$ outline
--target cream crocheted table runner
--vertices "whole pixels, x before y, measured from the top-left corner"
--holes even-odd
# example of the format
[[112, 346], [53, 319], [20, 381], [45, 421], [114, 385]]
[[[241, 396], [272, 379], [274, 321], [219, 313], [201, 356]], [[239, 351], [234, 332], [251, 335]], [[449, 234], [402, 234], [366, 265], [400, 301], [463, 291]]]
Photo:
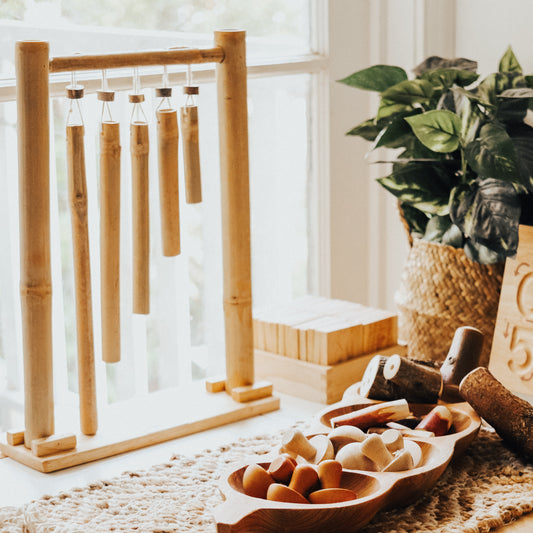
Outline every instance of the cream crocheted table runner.
[[[210, 510], [223, 501], [218, 489], [218, 478], [232, 462], [250, 459], [270, 452], [279, 442], [279, 434], [240, 439], [234, 443], [212, 450], [206, 450], [192, 457], [173, 456], [168, 463], [155, 466], [145, 471], [127, 472], [117, 477], [36, 500], [21, 508], [0, 508], [0, 532], [5, 533], [37, 532], [41, 533], [116, 532], [168, 533], [173, 532], [216, 532], [216, 526]], [[533, 465], [525, 463], [505, 448], [494, 433], [484, 429], [465, 454], [451, 463], [435, 487], [415, 503], [403, 509], [379, 513], [363, 531], [367, 533], [402, 532], [474, 533], [489, 531], [533, 510]]]

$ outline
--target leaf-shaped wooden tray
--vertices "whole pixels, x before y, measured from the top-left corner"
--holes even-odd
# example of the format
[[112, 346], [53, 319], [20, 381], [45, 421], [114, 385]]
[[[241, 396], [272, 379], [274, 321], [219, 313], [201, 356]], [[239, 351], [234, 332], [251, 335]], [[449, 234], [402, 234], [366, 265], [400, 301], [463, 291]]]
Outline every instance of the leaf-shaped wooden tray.
[[[447, 405], [453, 414], [453, 432], [445, 436], [414, 440], [421, 446], [423, 454], [420, 466], [411, 470], [400, 472], [373, 472], [344, 470], [341, 482], [341, 487], [351, 489], [358, 495], [357, 499], [347, 502], [328, 504], [296, 504], [271, 501], [248, 496], [242, 490], [242, 477], [247, 464], [236, 465], [220, 479], [220, 490], [227, 500], [214, 510], [218, 533], [242, 533], [246, 532], [261, 533], [348, 533], [357, 531], [369, 522], [378, 511], [409, 504], [434, 485], [454, 455], [465, 450], [476, 436], [481, 423], [480, 417], [465, 403]], [[359, 402], [349, 404], [344, 400], [320, 412], [317, 417], [317, 432], [327, 432], [331, 427], [328, 422], [332, 417], [368, 406], [371, 401], [361, 398]], [[409, 404], [415, 415], [421, 416], [429, 412], [434, 405]], [[267, 467], [274, 456], [265, 458], [261, 465]]]

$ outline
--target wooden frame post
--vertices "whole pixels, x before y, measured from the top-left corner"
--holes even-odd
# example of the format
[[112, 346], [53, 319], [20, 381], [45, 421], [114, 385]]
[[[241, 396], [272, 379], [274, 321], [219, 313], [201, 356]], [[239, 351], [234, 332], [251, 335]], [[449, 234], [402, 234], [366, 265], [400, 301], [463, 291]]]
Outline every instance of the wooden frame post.
[[254, 361], [252, 319], [249, 178], [247, 106], [247, 82], [245, 40], [245, 31], [215, 31], [215, 44], [225, 50], [224, 60], [216, 66], [219, 125], [223, 252], [224, 280], [224, 300], [226, 359], [226, 390], [230, 392], [237, 387], [253, 385], [254, 379]]
[[25, 435], [25, 446], [30, 449], [32, 440], [50, 436], [54, 431], [52, 344], [52, 299], [51, 276], [49, 187], [50, 176], [49, 135], [49, 46], [47, 42], [37, 41], [24, 41], [16, 43], [16, 56], [19, 174], [20, 234], [20, 280], [24, 357]]

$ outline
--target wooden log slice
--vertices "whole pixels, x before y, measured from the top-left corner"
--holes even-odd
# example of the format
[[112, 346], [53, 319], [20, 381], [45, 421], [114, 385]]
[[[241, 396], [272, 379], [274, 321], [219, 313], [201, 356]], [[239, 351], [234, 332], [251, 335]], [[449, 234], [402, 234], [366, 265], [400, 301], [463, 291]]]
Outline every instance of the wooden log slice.
[[384, 367], [383, 373], [384, 378], [392, 382], [396, 388], [401, 398], [405, 398], [408, 402], [419, 403], [437, 403], [442, 389], [442, 377], [439, 371], [430, 367], [418, 364], [402, 356], [396, 354], [389, 357]]

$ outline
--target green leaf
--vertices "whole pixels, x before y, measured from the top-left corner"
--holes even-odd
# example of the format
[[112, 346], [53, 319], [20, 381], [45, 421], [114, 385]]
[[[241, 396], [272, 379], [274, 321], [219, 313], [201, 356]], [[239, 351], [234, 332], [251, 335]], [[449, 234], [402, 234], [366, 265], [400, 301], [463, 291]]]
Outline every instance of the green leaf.
[[461, 134], [462, 142], [465, 144], [472, 142], [476, 137], [481, 123], [484, 117], [477, 104], [462, 92], [454, 92], [455, 107], [457, 115], [461, 118]]
[[359, 136], [369, 141], [374, 141], [380, 132], [382, 128], [377, 125], [373, 119], [368, 119], [352, 129], [346, 133], [346, 135]]
[[434, 92], [433, 86], [426, 80], [406, 80], [391, 87], [382, 93], [382, 97], [387, 100], [411, 105], [416, 103], [427, 104]]
[[409, 227], [410, 233], [422, 236], [425, 232], [425, 229], [429, 219], [427, 215], [421, 211], [407, 204], [402, 204], [400, 201], [400, 206], [403, 213], [403, 216]]
[[461, 121], [457, 115], [447, 110], [433, 110], [422, 114], [404, 119], [409, 123], [418, 139], [427, 147], [431, 150], [441, 153], [449, 153], [454, 151], [459, 147], [461, 127]]
[[461, 70], [467, 70], [473, 72], [477, 71], [478, 62], [463, 58], [446, 59], [439, 56], [430, 56], [423, 61], [413, 69], [416, 76], [420, 76], [425, 72], [429, 70], [445, 68], [453, 68]]
[[509, 46], [500, 61], [499, 66], [499, 72], [513, 72], [522, 73], [522, 68], [512, 50], [511, 46]]
[[388, 125], [383, 128], [377, 137], [374, 148], [382, 147], [395, 148], [406, 147], [414, 136], [412, 130], [404, 119], [407, 116], [420, 113], [420, 110], [414, 110], [408, 114], [402, 113], [395, 115]]
[[465, 255], [472, 261], [487, 265], [490, 264], [501, 263], [505, 262], [506, 257], [491, 250], [487, 247], [481, 244], [475, 242], [468, 239], [465, 243], [464, 246]]
[[444, 216], [448, 213], [449, 196], [452, 185], [449, 174], [436, 165], [428, 164], [407, 163], [403, 165], [397, 165], [397, 169], [389, 175], [377, 180], [381, 185], [395, 196], [404, 204], [410, 205], [427, 214]]
[[499, 102], [498, 101], [497, 96], [507, 89], [511, 88], [511, 82], [509, 78], [506, 74], [498, 72], [490, 74], [482, 80], [477, 89], [476, 95], [477, 95], [482, 103], [487, 103], [493, 106], [497, 106]]
[[463, 87], [470, 85], [476, 81], [479, 76], [477, 73], [467, 70], [461, 70], [453, 68], [439, 68], [426, 71], [420, 77], [430, 82], [434, 87], [438, 87], [444, 90], [450, 89], [454, 84], [458, 86]]
[[348, 86], [366, 90], [381, 92], [385, 91], [390, 87], [408, 79], [407, 75], [404, 69], [395, 66], [381, 65], [375, 65], [368, 68], [356, 72], [345, 78], [338, 81]]
[[514, 99], [523, 98], [533, 98], [533, 88], [525, 87], [521, 87], [519, 88], [515, 88], [507, 89], [498, 95], [499, 98], [510, 98]]
[[378, 124], [385, 119], [390, 119], [390, 117], [399, 113], [405, 113], [413, 110], [412, 106], [388, 100], [384, 98], [381, 98], [376, 118]]
[[468, 190], [464, 188], [456, 188], [451, 195], [450, 218], [474, 244], [484, 246], [493, 252], [507, 257], [515, 255], [518, 244], [518, 229], [520, 214], [520, 201], [513, 185], [498, 179], [490, 178], [484, 179], [478, 178]]
[[479, 175], [485, 178], [496, 178], [511, 182], [519, 180], [519, 172], [514, 144], [503, 126], [497, 123], [487, 123], [482, 126], [479, 132], [479, 137], [465, 146], [465, 155], [468, 163], [473, 170]]
[[533, 192], [533, 128], [526, 124], [523, 123], [510, 126], [508, 132], [514, 145], [517, 156], [518, 167], [519, 167], [522, 184], [531, 192]]

